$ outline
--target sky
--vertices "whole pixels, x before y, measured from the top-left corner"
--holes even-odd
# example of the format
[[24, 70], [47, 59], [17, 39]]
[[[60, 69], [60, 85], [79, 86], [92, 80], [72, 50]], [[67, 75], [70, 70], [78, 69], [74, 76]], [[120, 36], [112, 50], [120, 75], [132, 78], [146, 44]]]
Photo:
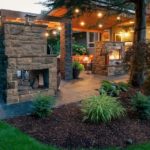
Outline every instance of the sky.
[[45, 9], [42, 5], [38, 4], [35, 3], [37, 3], [41, 0], [0, 0], [0, 9], [5, 9], [14, 10], [27, 12], [36, 13], [40, 13], [42, 9], [43, 10]]

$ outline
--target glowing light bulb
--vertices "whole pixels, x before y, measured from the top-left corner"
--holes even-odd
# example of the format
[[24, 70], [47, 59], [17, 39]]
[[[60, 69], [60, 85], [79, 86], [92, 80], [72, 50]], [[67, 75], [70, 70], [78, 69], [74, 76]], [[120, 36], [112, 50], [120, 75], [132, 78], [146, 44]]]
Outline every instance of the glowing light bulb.
[[57, 31], [54, 30], [52, 33], [53, 35], [57, 35]]
[[100, 11], [97, 15], [100, 19], [103, 15]]
[[48, 31], [47, 33], [46, 31], [45, 36], [48, 37], [49, 35]]
[[62, 30], [62, 27], [58, 26], [60, 27], [56, 28], [60, 31]]
[[118, 15], [117, 20], [121, 20], [121, 17], [119, 16]]
[[77, 7], [75, 10], [75, 13], [79, 13], [80, 11]]
[[81, 26], [85, 26], [85, 22], [83, 21], [81, 22], [80, 23]]
[[99, 24], [98, 27], [101, 28], [104, 26], [101, 24]]

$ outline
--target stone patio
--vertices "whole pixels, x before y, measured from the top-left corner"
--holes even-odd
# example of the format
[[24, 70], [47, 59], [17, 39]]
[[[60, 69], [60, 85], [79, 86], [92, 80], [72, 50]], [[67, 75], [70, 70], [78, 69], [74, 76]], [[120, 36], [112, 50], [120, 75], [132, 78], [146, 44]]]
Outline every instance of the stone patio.
[[83, 99], [93, 95], [97, 95], [98, 94], [98, 90], [102, 81], [105, 80], [113, 81], [117, 82], [124, 81], [122, 82], [127, 82], [128, 78], [128, 75], [114, 76], [109, 77], [105, 76], [96, 75], [92, 74], [87, 74], [87, 72], [83, 72], [80, 76], [80, 79], [76, 80], [66, 81], [62, 80], [60, 87], [60, 90], [57, 95], [57, 102], [56, 106], [60, 106], [61, 105], [70, 103], [79, 101]]

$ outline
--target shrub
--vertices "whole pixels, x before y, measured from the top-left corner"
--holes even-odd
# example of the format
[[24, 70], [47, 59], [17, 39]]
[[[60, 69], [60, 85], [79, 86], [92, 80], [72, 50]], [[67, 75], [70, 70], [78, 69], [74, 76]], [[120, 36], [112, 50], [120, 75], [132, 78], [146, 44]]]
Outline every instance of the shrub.
[[[130, 65], [130, 67], [132, 63], [132, 65], [134, 65], [133, 62], [134, 57], [136, 56], [136, 58], [138, 61], [137, 60], [138, 66], [136, 67], [140, 67], [141, 69], [141, 67], [145, 70], [150, 69], [150, 58], [149, 60], [150, 56], [150, 42], [144, 43], [146, 42], [140, 42], [136, 43], [129, 47], [127, 51], [125, 53], [124, 59], [124, 63], [126, 63]], [[141, 52], [145, 59], [143, 59], [143, 56], [142, 58], [140, 54], [139, 56], [139, 52], [137, 56], [136, 53], [137, 55], [137, 51], [141, 50], [142, 48], [142, 51]], [[131, 70], [131, 66], [130, 68]]]
[[87, 55], [88, 53], [88, 52], [87, 48], [83, 45], [77, 44], [73, 44], [73, 54], [76, 55]]
[[120, 92], [126, 92], [128, 90], [129, 86], [128, 84], [122, 82], [116, 83], [111, 82], [104, 80], [102, 83], [102, 84], [99, 90], [100, 95], [105, 93], [106, 94], [110, 96], [115, 96], [113, 97], [118, 96], [119, 96]]
[[84, 65], [79, 63], [80, 62], [75, 61], [75, 63], [74, 61], [72, 65], [73, 69], [77, 69], [79, 72], [84, 71]]
[[50, 96], [49, 96], [40, 95], [36, 96], [34, 101], [33, 102], [33, 111], [34, 109], [33, 113], [35, 116], [41, 118], [49, 116], [52, 112], [52, 108], [55, 103], [55, 102], [54, 98]]
[[83, 112], [84, 116], [83, 120], [86, 121], [88, 121], [92, 123], [108, 122], [112, 120], [112, 119], [116, 119], [121, 117], [125, 115], [125, 109], [115, 97], [111, 97], [107, 95], [104, 94], [99, 96], [94, 96], [83, 101], [82, 103], [82, 107], [81, 111]]
[[[54, 55], [59, 55], [60, 53], [60, 35], [58, 35], [56, 36], [49, 36], [47, 40], [47, 42], [48, 46], [50, 46], [52, 49]], [[49, 34], [51, 35], [51, 33]], [[50, 47], [48, 47], [48, 48], [49, 48]]]
[[148, 97], [144, 95], [140, 92], [139, 93], [138, 91], [134, 97], [132, 97], [132, 101], [131, 102], [134, 110], [137, 111], [141, 119], [150, 119], [150, 97]]

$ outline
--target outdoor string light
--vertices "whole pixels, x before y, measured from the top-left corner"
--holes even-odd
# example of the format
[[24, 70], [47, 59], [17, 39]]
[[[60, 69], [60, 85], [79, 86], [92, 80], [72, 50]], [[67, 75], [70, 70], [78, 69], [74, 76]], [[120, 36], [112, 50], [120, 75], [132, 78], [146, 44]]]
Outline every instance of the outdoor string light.
[[121, 20], [121, 17], [119, 16], [118, 15], [117, 20]]
[[103, 15], [100, 11], [97, 15], [100, 19]]
[[46, 31], [45, 36], [48, 37], [49, 35], [48, 31], [47, 33]]
[[85, 24], [85, 22], [83, 21], [79, 23], [81, 24], [79, 25], [84, 26]]
[[104, 26], [101, 24], [99, 24], [98, 27], [101, 28]]
[[60, 26], [57, 28], [60, 32], [62, 29], [62, 27]]
[[57, 31], [54, 30], [52, 33], [53, 35], [57, 35]]
[[75, 13], [79, 13], [80, 11], [77, 7], [75, 10]]

